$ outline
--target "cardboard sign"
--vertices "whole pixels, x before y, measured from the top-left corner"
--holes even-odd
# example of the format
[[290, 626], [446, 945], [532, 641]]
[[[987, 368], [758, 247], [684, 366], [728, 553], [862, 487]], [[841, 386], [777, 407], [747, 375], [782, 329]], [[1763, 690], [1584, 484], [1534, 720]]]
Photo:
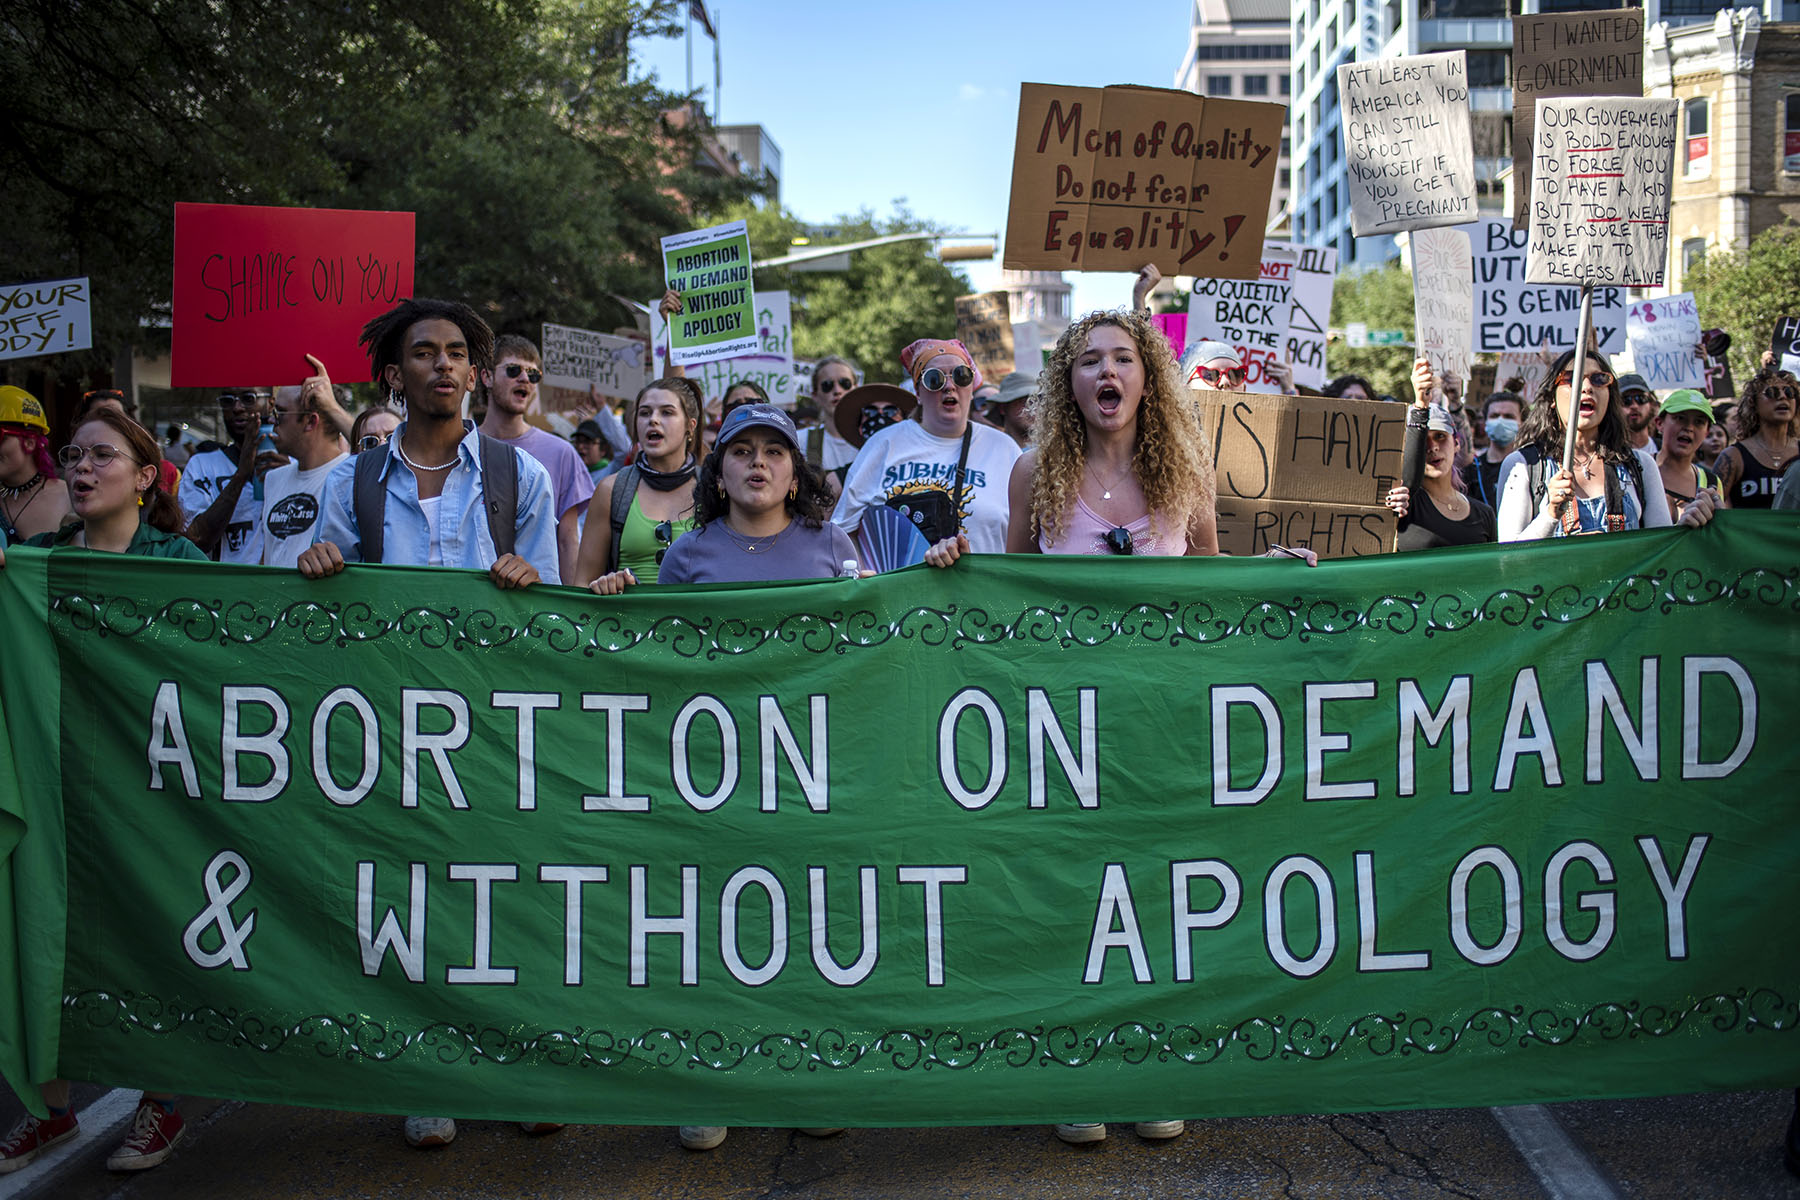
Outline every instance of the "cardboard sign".
[[0, 360], [36, 356], [91, 348], [90, 288], [88, 277], [77, 278], [11, 286], [0, 290]]
[[1693, 293], [1687, 292], [1669, 296], [1640, 300], [1628, 308], [1627, 334], [1635, 369], [1655, 392], [1689, 387], [1703, 389], [1707, 383], [1704, 358], [1696, 354], [1701, 338], [1701, 326]]
[[750, 246], [745, 221], [736, 222], [661, 238], [666, 285], [682, 294], [684, 306], [671, 325], [672, 340], [659, 339], [675, 365], [691, 366], [757, 352], [762, 342], [757, 329]]
[[545, 322], [542, 328], [541, 350], [543, 355], [545, 380], [552, 386], [586, 391], [592, 386], [603, 396], [628, 400], [634, 398], [648, 381], [649, 347], [641, 341]]
[[1280, 394], [1281, 388], [1269, 367], [1283, 360], [1290, 322], [1295, 255], [1289, 251], [1265, 249], [1259, 279], [1251, 281], [1228, 279], [1197, 279], [1189, 296], [1186, 331], [1187, 345], [1209, 338], [1233, 346], [1245, 368], [1249, 391], [1267, 394]]
[[1352, 229], [1357, 237], [1466, 223], [1477, 215], [1465, 50], [1340, 64], [1336, 71], [1343, 109], [1341, 130], [1350, 186]]
[[[1637, 8], [1514, 16], [1512, 61], [1514, 104], [1513, 145], [1519, 149], [1533, 146], [1536, 98], [1577, 96], [1642, 96], [1644, 14]], [[1531, 193], [1532, 155], [1516, 150], [1513, 159], [1516, 222], [1526, 224]]]
[[1781, 370], [1793, 373], [1800, 369], [1800, 317], [1786, 316], [1776, 322], [1771, 347]]
[[[698, 383], [708, 401], [720, 401], [733, 382], [746, 379], [761, 386], [775, 405], [790, 409], [796, 399], [790, 292], [782, 291], [755, 293], [754, 300], [756, 340], [750, 353], [712, 360], [687, 367], [687, 375]], [[659, 374], [665, 373], [668, 351], [666, 324], [653, 305], [651, 315], [653, 359]]]
[[[1484, 353], [1559, 351], [1573, 348], [1580, 301], [1579, 288], [1547, 286], [1527, 282], [1527, 230], [1504, 219], [1485, 218], [1462, 228], [1471, 235], [1475, 289], [1475, 350]], [[1622, 287], [1602, 287], [1593, 292], [1593, 320], [1600, 349], [1609, 356], [1625, 350], [1627, 295]]]
[[956, 336], [970, 351], [986, 382], [997, 385], [1008, 374], [1017, 369], [1009, 293], [1001, 290], [956, 298]]
[[1248, 500], [1277, 500], [1364, 506], [1379, 504], [1399, 479], [1406, 406], [1385, 402], [1197, 391], [1204, 430], [1214, 451], [1217, 492], [1222, 505], [1227, 496]]
[[1418, 230], [1409, 235], [1414, 282], [1417, 355], [1427, 359], [1440, 380], [1450, 377], [1466, 383], [1469, 379], [1474, 317], [1473, 272], [1470, 236], [1461, 229]]
[[1661, 287], [1667, 264], [1668, 223], [1680, 101], [1673, 99], [1575, 99], [1538, 99], [1535, 140], [1532, 145], [1533, 173], [1527, 278], [1529, 282]]
[[1027, 270], [1134, 271], [1151, 261], [1165, 274], [1254, 279], [1259, 271], [1263, 237], [1279, 157], [1285, 105], [1204, 97], [1183, 91], [1126, 86], [1097, 89], [1027, 83], [1022, 86], [1003, 267]]
[[1243, 556], [1262, 556], [1276, 546], [1312, 549], [1321, 560], [1387, 554], [1397, 549], [1397, 514], [1383, 506], [1338, 505], [1278, 500], [1255, 501], [1220, 495], [1215, 510], [1219, 546], [1222, 553]]
[[369, 378], [369, 359], [357, 340], [363, 325], [414, 294], [414, 213], [177, 203], [174, 216], [174, 264], [171, 381], [175, 387], [272, 386], [299, 382], [313, 372], [305, 355], [319, 357], [334, 380], [345, 382]]
[[1295, 385], [1321, 389], [1328, 380], [1326, 361], [1326, 346], [1337, 261], [1337, 248], [1319, 248], [1288, 242], [1266, 242], [1265, 247], [1289, 252], [1295, 255], [1289, 327], [1286, 343], [1286, 361], [1292, 368]]
[[[1535, 352], [1507, 351], [1501, 353], [1495, 377], [1495, 390], [1515, 390], [1521, 397], [1527, 407], [1532, 403], [1541, 384], [1548, 375], [1550, 363], [1546, 361], [1542, 353]], [[1521, 381], [1518, 387], [1509, 387], [1510, 381], [1516, 379]]]

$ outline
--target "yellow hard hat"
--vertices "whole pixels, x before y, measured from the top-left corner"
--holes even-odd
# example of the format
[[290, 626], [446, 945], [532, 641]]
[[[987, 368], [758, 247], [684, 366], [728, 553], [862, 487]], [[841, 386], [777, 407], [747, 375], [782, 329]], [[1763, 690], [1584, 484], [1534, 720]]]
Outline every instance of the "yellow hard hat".
[[50, 430], [43, 406], [34, 396], [20, 388], [12, 386], [0, 386], [0, 424], [9, 424], [33, 429], [47, 435]]

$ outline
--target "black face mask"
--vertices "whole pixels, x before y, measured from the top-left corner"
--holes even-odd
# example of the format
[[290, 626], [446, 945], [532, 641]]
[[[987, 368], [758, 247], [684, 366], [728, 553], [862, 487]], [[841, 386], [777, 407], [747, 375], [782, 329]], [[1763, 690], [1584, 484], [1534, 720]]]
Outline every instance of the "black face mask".
[[874, 409], [865, 409], [861, 415], [858, 428], [861, 435], [865, 442], [878, 431], [897, 423], [897, 418], [885, 411]]

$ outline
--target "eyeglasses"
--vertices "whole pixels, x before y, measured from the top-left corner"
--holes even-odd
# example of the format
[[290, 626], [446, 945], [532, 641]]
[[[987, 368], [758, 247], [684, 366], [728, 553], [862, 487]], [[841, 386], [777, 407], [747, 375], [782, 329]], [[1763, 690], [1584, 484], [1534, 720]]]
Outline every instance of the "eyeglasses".
[[531, 384], [539, 384], [543, 376], [539, 369], [525, 366], [516, 362], [508, 362], [502, 369], [503, 374], [510, 379], [517, 379], [523, 373]]
[[1235, 384], [1243, 382], [1246, 372], [1241, 368], [1211, 368], [1202, 366], [1197, 369], [1198, 377], [1202, 383], [1210, 386], [1225, 383]]
[[1103, 536], [1103, 540], [1110, 551], [1115, 554], [1129, 556], [1133, 554], [1133, 536], [1128, 528], [1121, 526], [1116, 526], [1106, 532]]
[[969, 366], [960, 364], [947, 373], [942, 368], [934, 367], [927, 368], [919, 377], [919, 384], [922, 389], [935, 392], [946, 391], [948, 386], [965, 387], [974, 381], [974, 372]]
[[[1609, 386], [1613, 381], [1613, 375], [1603, 370], [1595, 370], [1585, 376], [1586, 383], [1596, 388]], [[1573, 378], [1571, 371], [1564, 370], [1556, 377], [1555, 387], [1565, 387], [1571, 385]]]
[[88, 447], [72, 444], [62, 448], [56, 455], [57, 463], [66, 471], [72, 471], [86, 458], [90, 459], [97, 470], [105, 468], [117, 459], [122, 458], [135, 462], [134, 458], [125, 451], [107, 443], [98, 443]]
[[815, 385], [815, 389], [822, 392], [829, 391], [848, 391], [854, 388], [854, 379], [821, 379]]
[[289, 418], [296, 418], [306, 415], [306, 410], [299, 409], [285, 410], [276, 408], [272, 410], [269, 420], [273, 424], [278, 424], [283, 420]]
[[219, 394], [217, 401], [220, 407], [228, 410], [237, 407], [257, 407], [267, 399], [269, 394], [265, 392], [249, 391], [234, 393], [228, 392]]
[[387, 433], [379, 434], [365, 434], [360, 437], [357, 444], [357, 448], [359, 452], [371, 451], [387, 443], [391, 435]]
[[125, 398], [123, 390], [109, 388], [89, 390], [83, 393], [82, 399], [84, 403], [100, 400], [113, 399], [123, 402]]
[[653, 535], [661, 547], [656, 552], [655, 561], [659, 568], [673, 539], [672, 521], [664, 519], [653, 528]]
[[864, 405], [861, 412], [864, 417], [880, 417], [892, 422], [898, 422], [902, 416], [899, 408], [891, 403]]

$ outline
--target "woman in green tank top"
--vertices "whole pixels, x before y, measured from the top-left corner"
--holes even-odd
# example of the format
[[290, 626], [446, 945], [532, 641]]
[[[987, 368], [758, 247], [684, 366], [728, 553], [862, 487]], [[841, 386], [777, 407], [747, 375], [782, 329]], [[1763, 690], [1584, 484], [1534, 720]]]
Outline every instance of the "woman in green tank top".
[[587, 585], [628, 569], [639, 582], [655, 582], [662, 555], [676, 538], [693, 526], [694, 500], [693, 486], [699, 443], [701, 400], [697, 386], [688, 378], [666, 377], [648, 384], [635, 398], [627, 415], [638, 449], [634, 463], [602, 481], [591, 500], [572, 583]]

